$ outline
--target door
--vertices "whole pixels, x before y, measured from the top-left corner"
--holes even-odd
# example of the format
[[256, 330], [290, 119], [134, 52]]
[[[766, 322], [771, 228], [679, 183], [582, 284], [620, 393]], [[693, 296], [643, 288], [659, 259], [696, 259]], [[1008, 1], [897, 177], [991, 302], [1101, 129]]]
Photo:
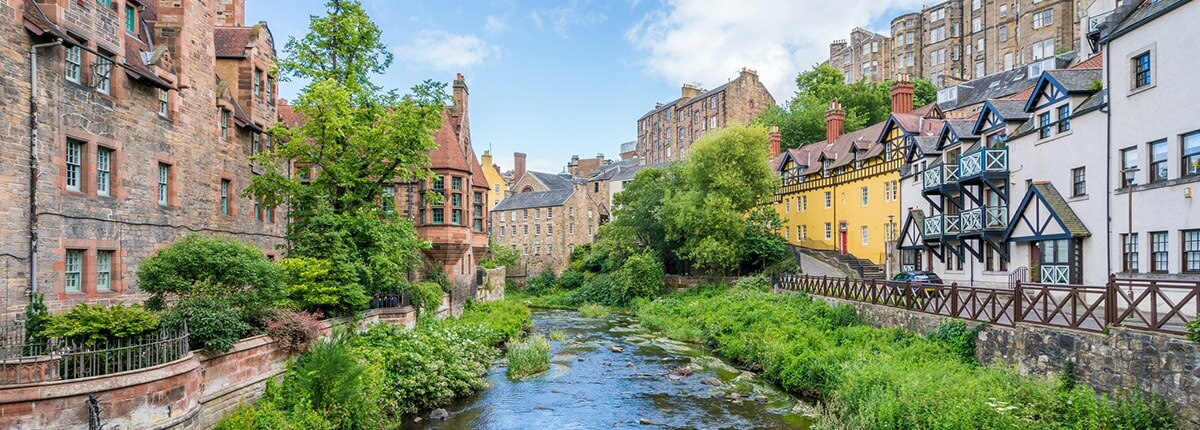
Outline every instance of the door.
[[848, 245], [847, 232], [843, 230], [844, 231], [839, 231], [840, 239], [840, 251], [843, 255], [848, 253], [847, 248]]
[[1036, 241], [1034, 242], [1030, 242], [1030, 253], [1029, 271], [1028, 276], [1031, 282], [1041, 282], [1040, 268], [1042, 260], [1042, 249], [1041, 242]]

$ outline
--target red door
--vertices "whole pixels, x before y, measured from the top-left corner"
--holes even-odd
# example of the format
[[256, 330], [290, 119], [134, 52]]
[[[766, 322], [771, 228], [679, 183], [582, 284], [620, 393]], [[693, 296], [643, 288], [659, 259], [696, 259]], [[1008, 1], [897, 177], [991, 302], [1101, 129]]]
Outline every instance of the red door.
[[847, 231], [840, 231], [840, 250], [842, 254], [847, 254]]

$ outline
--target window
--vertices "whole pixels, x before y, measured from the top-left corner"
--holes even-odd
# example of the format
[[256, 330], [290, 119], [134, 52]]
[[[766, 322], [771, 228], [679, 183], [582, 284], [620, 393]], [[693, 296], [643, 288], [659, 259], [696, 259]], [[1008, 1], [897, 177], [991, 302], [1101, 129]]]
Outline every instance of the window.
[[718, 102], [718, 97], [714, 96], [709, 99], [710, 103], [710, 108], [714, 108], [713, 109], [717, 108]]
[[96, 270], [96, 291], [111, 291], [111, 272], [113, 251], [109, 250], [102, 250], [97, 251]]
[[433, 184], [432, 188], [436, 191], [440, 191], [444, 190], [444, 179], [446, 179], [442, 176], [439, 176], [433, 180]]
[[264, 220], [264, 215], [262, 202], [259, 200], [255, 200], [253, 209], [255, 220], [260, 222]]
[[111, 0], [97, 0], [98, 3], [106, 7], [112, 8], [111, 7]]
[[1185, 230], [1181, 232], [1183, 247], [1183, 254], [1182, 269], [1186, 272], [1200, 272], [1200, 230]]
[[1168, 244], [1168, 232], [1164, 231], [1160, 232], [1150, 232], [1149, 236], [1151, 244], [1151, 254], [1150, 271], [1156, 273], [1164, 273], [1168, 272], [1169, 257]]
[[1159, 181], [1166, 180], [1168, 176], [1167, 161], [1167, 140], [1155, 142], [1149, 144], [1150, 154], [1150, 163], [1149, 180], [1151, 183]]
[[1135, 273], [1138, 271], [1138, 254], [1137, 250], [1138, 242], [1137, 233], [1131, 234], [1122, 234], [1122, 272]]
[[869, 236], [868, 227], [866, 226], [861, 226], [861, 233], [860, 231], [862, 245], [868, 245], [869, 241]]
[[253, 93], [256, 98], [261, 100], [262, 92], [262, 74], [260, 69], [254, 67], [253, 72]]
[[709, 129], [713, 129], [717, 128], [718, 120], [717, 121], [717, 116], [712, 116], [709, 121]]
[[832, 196], [830, 191], [826, 191], [824, 194], [825, 209], [826, 207], [827, 209], [832, 207]]
[[998, 31], [999, 37], [999, 41], [1001, 42], [1005, 42], [1008, 40], [1009, 36], [1008, 28], [1006, 27], [1000, 27]]
[[946, 31], [945, 26], [938, 26], [930, 31], [930, 39], [929, 43], [936, 43], [941, 41], [946, 38]]
[[268, 103], [274, 104], [272, 93], [272, 77], [269, 75], [267, 75], [264, 80], [265, 80], [264, 87], [266, 99]]
[[1133, 88], [1138, 89], [1150, 86], [1153, 82], [1151, 59], [1151, 55], [1149, 51], [1136, 56], [1132, 59], [1133, 77], [1134, 75]]
[[1051, 129], [1050, 127], [1051, 117], [1049, 112], [1045, 112], [1038, 115], [1039, 132], [1039, 136], [1042, 140], [1051, 136]]
[[111, 167], [112, 149], [101, 147], [97, 147], [97, 182], [96, 186], [97, 194], [103, 196], [109, 196], [111, 185]]
[[228, 140], [230, 120], [230, 111], [222, 109], [220, 112], [220, 134], [221, 140]]
[[455, 207], [461, 207], [462, 205], [462, 194], [458, 193], [455, 193], [451, 194], [451, 205]]
[[1011, 70], [1014, 66], [1014, 57], [1012, 53], [1005, 53], [1003, 59], [1003, 65], [1005, 71]]
[[863, 207], [869, 206], [868, 205], [869, 200], [868, 197], [868, 188], [866, 187], [862, 187], [861, 190], [861, 203]]
[[82, 153], [83, 142], [67, 138], [65, 160], [66, 164], [66, 174], [65, 183], [66, 189], [73, 191], [81, 191]]
[[503, 222], [507, 220], [506, 212], [500, 212], [499, 217], [500, 217], [500, 221]]
[[798, 212], [802, 212], [806, 211], [807, 201], [806, 196], [801, 196], [801, 197], [798, 202], [797, 206]]
[[1122, 169], [1121, 176], [1122, 186], [1128, 186], [1134, 184], [1136, 177], [1136, 172], [1132, 171], [1138, 167], [1137, 147], [1132, 147], [1121, 150]]
[[980, 32], [982, 29], [982, 21], [981, 17], [976, 17], [972, 19], [971, 26], [972, 32]]
[[1055, 39], [1052, 38], [1033, 43], [1033, 59], [1038, 60], [1053, 56], [1055, 47], [1054, 40]]
[[799, 235], [799, 239], [802, 240], [807, 240], [807, 227], [806, 225], [802, 225], [800, 226]]
[[999, 8], [999, 16], [1003, 18], [1003, 17], [1007, 17], [1008, 13], [1008, 7], [1005, 3], [1005, 5], [1001, 5]]
[[1075, 197], [1086, 196], [1086, 172], [1085, 167], [1080, 167], [1078, 168], [1072, 169], [1071, 173], [1072, 179], [1072, 196]]
[[136, 33], [136, 13], [135, 9], [133, 5], [127, 3], [125, 6], [126, 31], [130, 33]]
[[162, 89], [158, 89], [158, 114], [162, 117], [166, 118], [169, 117], [169, 91]]
[[528, 209], [524, 209], [523, 211], [522, 209], [522, 216], [523, 220], [528, 220], [529, 218], [529, 211]]
[[570, 234], [574, 234], [574, 224], [568, 224], [568, 233]]
[[391, 214], [395, 212], [396, 204], [396, 188], [393, 186], [384, 186], [381, 192], [381, 207], [384, 212], [388, 214]]
[[257, 154], [262, 151], [260, 137], [258, 133], [251, 132], [252, 140], [252, 154]]
[[67, 249], [65, 255], [64, 282], [65, 292], [78, 292], [82, 291], [82, 270], [83, 250], [75, 249]]
[[533, 210], [533, 219], [536, 220], [540, 220], [541, 218], [541, 208], [537, 208]]
[[452, 177], [452, 190], [462, 190], [463, 185], [462, 178], [463, 177]]
[[101, 51], [97, 57], [95, 69], [96, 79], [95, 84], [95, 88], [103, 94], [111, 94], [111, 73], [113, 62], [110, 55]]
[[1181, 169], [1181, 176], [1187, 176], [1200, 174], [1200, 131], [1198, 131], [1182, 136], [1182, 155], [1183, 165]]
[[170, 165], [163, 163], [158, 163], [158, 203], [161, 205], [168, 205], [168, 194], [169, 192], [168, 181], [170, 173]]
[[982, 0], [972, 0], [972, 10], [978, 10], [981, 6]]
[[1058, 122], [1058, 132], [1062, 133], [1070, 130], [1070, 108], [1069, 104], [1065, 104], [1057, 108]]
[[1038, 29], [1047, 26], [1052, 25], [1054, 20], [1053, 13], [1053, 9], [1048, 9], [1041, 11], [1033, 13], [1033, 29]]
[[933, 22], [944, 20], [946, 17], [946, 11], [943, 7], [938, 9], [930, 12], [929, 22]]
[[548, 235], [552, 235], [553, 233], [553, 224], [548, 223], [547, 225], [546, 223], [546, 234]]
[[438, 208], [434, 208], [432, 215], [432, 223], [436, 225], [440, 225], [444, 224], [444, 209]]
[[65, 76], [67, 80], [78, 84], [81, 83], [82, 57], [82, 48], [79, 46], [71, 46], [66, 48], [65, 71]]
[[832, 224], [828, 222], [824, 223], [824, 234], [825, 240], [831, 240], [832, 238]]
[[458, 209], [452, 209], [452, 225], [463, 225], [462, 218], [462, 210]]
[[984, 61], [977, 61], [975, 64], [975, 71], [973, 76], [977, 78], [985, 75], [986, 68]]

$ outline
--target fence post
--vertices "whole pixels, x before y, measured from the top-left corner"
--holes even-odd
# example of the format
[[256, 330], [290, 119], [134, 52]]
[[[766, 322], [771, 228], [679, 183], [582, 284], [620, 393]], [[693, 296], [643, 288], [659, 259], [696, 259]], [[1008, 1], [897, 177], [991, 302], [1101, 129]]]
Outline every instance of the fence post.
[[1110, 274], [1104, 296], [1105, 304], [1104, 321], [1104, 325], [1103, 329], [1111, 325], [1117, 325], [1117, 293], [1116, 278], [1115, 274]]
[[1022, 304], [1024, 296], [1023, 291], [1022, 282], [1019, 278], [1015, 283], [1013, 294], [1013, 309], [1014, 311], [1012, 320], [1012, 324], [1015, 326], [1017, 322], [1022, 319]]
[[911, 286], [911, 281], [905, 281], [903, 294], [904, 300], [904, 309], [912, 309], [912, 304], [913, 292]]
[[957, 282], [953, 282], [950, 286], [951, 304], [950, 311], [952, 316], [958, 317], [958, 293], [957, 289], [958, 287]]

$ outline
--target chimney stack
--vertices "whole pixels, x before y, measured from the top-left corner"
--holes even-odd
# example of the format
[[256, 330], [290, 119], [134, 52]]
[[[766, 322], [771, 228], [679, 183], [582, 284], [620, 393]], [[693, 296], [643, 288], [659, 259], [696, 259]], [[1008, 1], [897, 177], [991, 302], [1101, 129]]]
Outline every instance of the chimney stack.
[[454, 116], [461, 117], [464, 113], [468, 112], [468, 96], [469, 94], [467, 85], [466, 85], [464, 76], [460, 73], [458, 73], [453, 83]]
[[840, 101], [834, 100], [830, 102], [830, 107], [825, 116], [826, 122], [826, 143], [832, 143], [844, 133], [845, 113], [841, 107]]
[[514, 184], [521, 179], [526, 172], [526, 153], [516, 152], [514, 154], [514, 162], [513, 171], [514, 169], [513, 180], [512, 178]]
[[899, 80], [892, 85], [891, 90], [891, 107], [892, 113], [906, 114], [912, 112], [914, 108], [914, 85], [907, 75], [901, 75]]
[[769, 134], [769, 139], [770, 157], [773, 159], [780, 154], [781, 150], [781, 134], [778, 126], [771, 126]]
[[699, 86], [691, 84], [684, 84], [681, 88], [681, 95], [683, 99], [687, 100], [695, 97], [701, 94], [703, 91]]

